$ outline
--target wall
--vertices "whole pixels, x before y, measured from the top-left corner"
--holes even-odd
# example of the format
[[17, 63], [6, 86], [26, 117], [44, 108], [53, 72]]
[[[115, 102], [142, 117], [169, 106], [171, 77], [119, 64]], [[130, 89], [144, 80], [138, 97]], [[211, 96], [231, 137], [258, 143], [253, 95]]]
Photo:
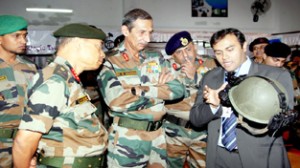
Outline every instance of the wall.
[[[0, 14], [14, 14], [21, 15], [28, 18], [33, 29], [53, 29], [66, 23], [75, 22], [83, 22], [95, 25], [107, 30], [112, 30], [119, 31], [121, 20], [124, 13], [130, 9], [137, 7], [143, 8], [149, 12], [154, 18], [155, 28], [158, 31], [175, 31], [184, 29], [198, 31], [213, 31], [227, 27], [235, 27], [247, 32], [268, 33], [274, 33], [300, 30], [300, 23], [298, 17], [300, 14], [300, 0], [271, 0], [272, 5], [269, 11], [265, 14], [261, 16], [258, 22], [252, 22], [253, 15], [249, 9], [254, 0], [228, 0], [229, 13], [227, 18], [211, 18], [191, 17], [191, 0], [1, 0], [0, 5]], [[63, 8], [70, 8], [74, 9], [74, 14], [61, 14], [29, 13], [25, 11], [25, 7], [40, 7]]]
[[300, 12], [300, 0], [276, 0], [276, 6], [275, 6], [278, 10], [278, 12], [276, 12], [276, 18], [279, 18], [280, 22], [276, 22], [278, 23], [278, 29], [273, 32], [275, 32], [279, 33], [284, 32], [295, 31], [299, 31], [300, 29], [300, 18], [299, 20]]
[[[30, 28], [35, 29], [40, 29], [53, 30], [67, 23], [77, 22], [90, 24], [92, 25], [104, 27], [105, 29], [109, 29], [119, 27], [121, 18], [123, 14], [123, 2], [120, 0], [0, 0], [0, 14], [14, 14], [23, 16], [29, 20]], [[75, 11], [71, 14], [46, 13], [26, 12], [25, 7], [34, 7], [65, 8], [72, 9]]]

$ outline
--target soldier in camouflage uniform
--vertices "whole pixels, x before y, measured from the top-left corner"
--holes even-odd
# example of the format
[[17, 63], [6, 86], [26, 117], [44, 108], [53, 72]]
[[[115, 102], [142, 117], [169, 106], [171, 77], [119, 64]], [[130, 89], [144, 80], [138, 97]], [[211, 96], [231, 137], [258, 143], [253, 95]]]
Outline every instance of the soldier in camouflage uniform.
[[87, 25], [74, 23], [66, 25], [54, 32], [54, 37], [59, 37], [58, 42], [58, 49], [55, 60], [36, 75], [34, 77], [28, 88], [28, 109], [23, 116], [13, 146], [13, 158], [15, 167], [28, 167], [37, 149], [39, 167], [44, 167], [48, 166], [57, 167], [74, 167], [78, 168], [85, 167], [101, 167], [102, 155], [106, 151], [108, 134], [106, 130], [95, 114], [96, 108], [90, 101], [89, 97], [82, 87], [82, 84], [78, 75], [83, 71], [96, 69], [101, 65], [105, 55], [102, 49], [106, 34], [100, 29], [93, 28]]
[[196, 46], [194, 44], [189, 32], [185, 31], [181, 31], [173, 35], [166, 44], [165, 50], [168, 55], [172, 55], [171, 61], [172, 65], [175, 70], [175, 76], [185, 85], [187, 92], [186, 96], [182, 101], [170, 102], [166, 103], [167, 112], [163, 126], [165, 130], [167, 143], [168, 163], [170, 168], [182, 168], [184, 164], [189, 164], [189, 167], [199, 168], [201, 167], [205, 167], [206, 145], [206, 141], [207, 133], [206, 128], [195, 128], [189, 121], [189, 112], [195, 100], [197, 93], [199, 83], [204, 73], [216, 66], [214, 59], [206, 59], [204, 62], [203, 58], [197, 58]]
[[162, 123], [162, 118], [166, 112], [164, 105], [164, 100], [172, 100], [182, 98], [185, 91], [183, 86], [179, 81], [174, 79], [170, 72], [172, 69], [168, 61], [164, 60], [162, 55], [156, 52], [147, 51], [145, 48], [150, 40], [151, 33], [153, 32], [153, 21], [151, 16], [145, 11], [141, 9], [134, 9], [125, 14], [121, 30], [125, 37], [124, 41], [112, 56], [108, 56], [106, 61], [98, 77], [98, 81], [99, 87], [105, 101], [109, 108], [109, 113], [113, 118], [113, 122], [109, 130], [108, 161], [108, 166], [112, 168], [125, 167], [153, 167], [158, 168], [163, 167], [167, 167], [166, 160], [166, 144], [164, 131], [161, 127]]
[[26, 93], [26, 89], [29, 82], [32, 78], [36, 71], [35, 65], [26, 60], [25, 60], [18, 55], [24, 53], [26, 48], [26, 44], [27, 26], [27, 21], [23, 18], [18, 16], [8, 15], [1, 15], [0, 18], [0, 168], [8, 168], [12, 167], [12, 152], [13, 138], [16, 132], [20, 122], [23, 113], [24, 107], [24, 98]]

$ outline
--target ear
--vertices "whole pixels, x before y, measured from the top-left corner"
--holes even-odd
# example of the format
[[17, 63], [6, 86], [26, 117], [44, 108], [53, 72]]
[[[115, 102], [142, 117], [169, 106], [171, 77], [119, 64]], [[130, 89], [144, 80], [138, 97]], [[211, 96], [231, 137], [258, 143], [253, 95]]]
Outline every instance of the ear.
[[248, 44], [247, 42], [244, 42], [243, 47], [243, 51], [246, 52], [247, 52], [247, 48]]
[[194, 50], [197, 51], [198, 47], [198, 44], [197, 44], [193, 42], [192, 42]]
[[123, 25], [122, 25], [121, 29], [122, 33], [124, 36], [128, 36], [129, 32], [129, 30], [127, 26]]

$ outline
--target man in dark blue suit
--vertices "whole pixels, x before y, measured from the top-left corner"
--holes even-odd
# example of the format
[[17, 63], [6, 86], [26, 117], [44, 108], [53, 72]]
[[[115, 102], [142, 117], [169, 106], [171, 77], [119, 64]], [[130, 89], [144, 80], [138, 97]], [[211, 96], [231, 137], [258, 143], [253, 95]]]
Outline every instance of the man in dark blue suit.
[[[206, 162], [208, 168], [228, 167], [229, 168], [251, 168], [255, 167], [264, 168], [277, 168], [290, 167], [289, 161], [287, 155], [283, 141], [281, 136], [272, 136], [267, 133], [259, 136], [254, 135], [238, 126], [234, 125], [234, 137], [232, 143], [231, 148], [227, 149], [223, 139], [226, 133], [222, 129], [226, 127], [221, 123], [227, 119], [231, 118], [231, 116], [236, 117], [231, 108], [222, 105], [219, 96], [219, 92], [225, 89], [227, 84], [225, 76], [231, 72], [235, 72], [235, 76], [240, 76], [245, 75], [249, 76], [258, 75], [270, 78], [279, 82], [284, 86], [288, 93], [287, 100], [288, 108], [293, 109], [293, 89], [291, 76], [288, 71], [278, 68], [255, 63], [246, 55], [247, 43], [244, 34], [238, 30], [233, 28], [227, 28], [219, 31], [213, 34], [210, 42], [215, 54], [217, 60], [221, 66], [210, 71], [205, 74], [200, 83], [200, 87], [198, 92], [196, 101], [190, 112], [190, 121], [196, 126], [202, 126], [208, 124], [208, 141]], [[235, 125], [238, 120], [234, 120]]]

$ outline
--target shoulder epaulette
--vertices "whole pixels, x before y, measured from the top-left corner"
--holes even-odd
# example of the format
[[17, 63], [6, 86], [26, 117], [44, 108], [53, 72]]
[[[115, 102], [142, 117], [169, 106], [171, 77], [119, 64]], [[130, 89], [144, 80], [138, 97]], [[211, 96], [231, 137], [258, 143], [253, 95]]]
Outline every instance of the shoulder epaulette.
[[53, 73], [58, 75], [62, 77], [63, 79], [67, 80], [68, 78], [68, 72], [67, 68], [61, 65], [57, 65], [54, 70]]

